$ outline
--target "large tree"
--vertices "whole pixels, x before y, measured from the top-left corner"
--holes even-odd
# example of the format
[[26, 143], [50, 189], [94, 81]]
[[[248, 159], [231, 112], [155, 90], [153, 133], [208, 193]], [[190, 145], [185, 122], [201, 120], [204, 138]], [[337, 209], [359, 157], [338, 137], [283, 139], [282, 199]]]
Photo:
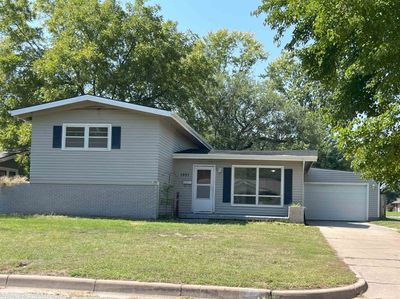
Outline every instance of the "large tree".
[[304, 69], [313, 79], [321, 83], [330, 93], [323, 103], [329, 116], [340, 146], [348, 158], [353, 158], [352, 166], [367, 178], [372, 178], [395, 187], [399, 187], [400, 175], [400, 166], [399, 162], [400, 148], [400, 37], [400, 2], [396, 0], [376, 0], [356, 1], [334, 0], [263, 0], [255, 14], [266, 13], [265, 23], [277, 31], [276, 39], [278, 42], [285, 33], [291, 37], [285, 48], [296, 54], [301, 61]]
[[29, 143], [29, 126], [9, 117], [7, 110], [83, 94], [92, 94], [167, 109], [183, 108], [187, 104], [186, 100], [201, 76], [207, 77], [208, 71], [204, 68], [194, 68], [189, 65], [191, 61], [186, 59], [192, 48], [195, 38], [192, 34], [179, 32], [174, 22], [164, 20], [160, 14], [158, 6], [146, 6], [142, 0], [138, 0], [124, 7], [116, 1], [110, 0], [101, 1], [95, 0], [80, 1], [44, 0], [31, 1], [27, 0], [7, 1], [0, 1], [0, 114], [0, 148], [28, 147]]
[[298, 119], [303, 120], [305, 124], [301, 129], [303, 130], [302, 134], [304, 140], [309, 140], [308, 148], [318, 149], [318, 160], [315, 166], [317, 167], [342, 170], [350, 170], [350, 163], [339, 149], [336, 141], [332, 135], [331, 128], [321, 108], [321, 103], [325, 102], [329, 96], [329, 90], [326, 90], [319, 82], [312, 80], [306, 72], [302, 68], [299, 61], [292, 53], [284, 52], [279, 57], [268, 65], [265, 77], [270, 87], [273, 91], [277, 93], [287, 101], [296, 103], [301, 106], [298, 110]]
[[[256, 79], [253, 72], [255, 65], [265, 59], [266, 55], [260, 43], [249, 33], [231, 32], [224, 30], [219, 30], [196, 42], [196, 47], [192, 54], [204, 65], [213, 70], [212, 74], [207, 80], [203, 81], [203, 88], [191, 99], [195, 110], [195, 117], [192, 122], [196, 129], [209, 139], [216, 148], [225, 149], [251, 149], [260, 150], [316, 148], [319, 143], [321, 135], [321, 122], [316, 114], [310, 112], [310, 107], [302, 103], [295, 96], [289, 97], [283, 91], [292, 92], [293, 88], [279, 87], [272, 78], [262, 79]], [[285, 68], [276, 67], [280, 72]]]

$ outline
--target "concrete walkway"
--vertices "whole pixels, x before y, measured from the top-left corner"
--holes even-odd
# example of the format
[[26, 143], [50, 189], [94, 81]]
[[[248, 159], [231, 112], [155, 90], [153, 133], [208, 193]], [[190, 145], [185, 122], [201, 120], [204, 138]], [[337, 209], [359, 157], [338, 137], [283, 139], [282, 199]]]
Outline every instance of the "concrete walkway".
[[342, 222], [325, 222], [311, 222], [310, 225], [318, 226], [329, 243], [337, 252], [340, 257], [355, 271], [368, 282], [369, 289], [361, 298], [383, 298], [387, 299], [396, 298], [400, 298], [400, 233], [394, 230], [380, 226], [368, 223]]

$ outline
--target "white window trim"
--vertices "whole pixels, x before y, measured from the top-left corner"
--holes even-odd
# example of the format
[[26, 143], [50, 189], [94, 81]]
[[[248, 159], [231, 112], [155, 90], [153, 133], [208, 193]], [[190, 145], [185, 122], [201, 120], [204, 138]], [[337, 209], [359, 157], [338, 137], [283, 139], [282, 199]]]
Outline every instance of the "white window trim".
[[[274, 166], [254, 165], [232, 165], [231, 178], [231, 206], [255, 207], [263, 207], [282, 208], [284, 205], [284, 167], [282, 166]], [[252, 196], [256, 196], [256, 204], [235, 204], [234, 201], [234, 182], [235, 168], [256, 168], [256, 194]], [[259, 204], [259, 169], [262, 168], [272, 168], [281, 169], [281, 192], [280, 196], [263, 196], [263, 195], [260, 197], [280, 197], [280, 205], [265, 205]], [[236, 194], [236, 196], [240, 196], [242, 195]], [[243, 195], [241, 196], [245, 196], [247, 195]]]
[[[64, 123], [62, 127], [62, 145], [61, 149], [63, 150], [82, 151], [110, 151], [111, 149], [111, 133], [112, 135], [111, 128], [112, 128], [111, 124], [97, 124], [77, 123]], [[107, 148], [89, 148], [89, 128], [92, 127], [105, 127], [108, 129], [107, 140]], [[82, 148], [75, 148], [67, 147], [65, 146], [66, 138], [66, 128], [69, 127], [84, 127], [84, 147]]]

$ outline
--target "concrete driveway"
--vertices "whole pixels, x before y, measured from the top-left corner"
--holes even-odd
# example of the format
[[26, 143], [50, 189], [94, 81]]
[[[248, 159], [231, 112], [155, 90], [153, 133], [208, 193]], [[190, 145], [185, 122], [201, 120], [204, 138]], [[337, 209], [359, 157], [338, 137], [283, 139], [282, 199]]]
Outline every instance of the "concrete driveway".
[[368, 282], [369, 289], [361, 298], [400, 298], [400, 233], [391, 229], [367, 223], [345, 222], [317, 222], [313, 221], [310, 225], [318, 226], [329, 243], [337, 252], [340, 257], [355, 271]]

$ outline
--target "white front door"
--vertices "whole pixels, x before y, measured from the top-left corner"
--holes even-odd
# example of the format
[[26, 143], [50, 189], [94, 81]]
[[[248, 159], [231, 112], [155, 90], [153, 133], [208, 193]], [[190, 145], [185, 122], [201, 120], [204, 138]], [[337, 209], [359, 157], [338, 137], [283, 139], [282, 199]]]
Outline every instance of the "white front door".
[[215, 181], [215, 166], [205, 166], [195, 165], [193, 171], [193, 179], [192, 202], [192, 209], [194, 213], [202, 212], [209, 213], [213, 212], [214, 207]]

